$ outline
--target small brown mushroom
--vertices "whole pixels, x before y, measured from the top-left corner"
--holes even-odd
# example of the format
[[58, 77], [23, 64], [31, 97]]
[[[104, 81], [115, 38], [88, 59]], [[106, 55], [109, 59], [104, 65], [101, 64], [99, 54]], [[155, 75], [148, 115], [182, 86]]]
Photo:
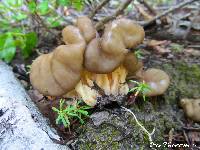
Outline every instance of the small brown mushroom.
[[145, 93], [146, 96], [155, 96], [163, 94], [167, 89], [170, 83], [170, 79], [168, 75], [163, 71], [159, 69], [151, 68], [143, 72], [143, 76], [142, 80], [143, 80], [150, 86], [151, 90]]
[[142, 68], [143, 66], [143, 64], [140, 60], [139, 62], [135, 54], [131, 52], [129, 52], [125, 57], [123, 64], [126, 69], [127, 69], [128, 73], [128, 77], [131, 77], [136, 76], [136, 72]]
[[180, 104], [183, 109], [186, 116], [190, 119], [196, 122], [200, 122], [200, 99], [193, 99], [183, 98], [185, 99], [181, 99]]
[[135, 47], [143, 41], [145, 33], [144, 32], [143, 28], [132, 21], [128, 19], [118, 19], [107, 25], [104, 33], [102, 39], [94, 39], [89, 43], [85, 52], [85, 56], [84, 65], [87, 70], [91, 72], [98, 73], [109, 73], [113, 71], [119, 67], [123, 61], [125, 57], [128, 52], [128, 48], [133, 48]]

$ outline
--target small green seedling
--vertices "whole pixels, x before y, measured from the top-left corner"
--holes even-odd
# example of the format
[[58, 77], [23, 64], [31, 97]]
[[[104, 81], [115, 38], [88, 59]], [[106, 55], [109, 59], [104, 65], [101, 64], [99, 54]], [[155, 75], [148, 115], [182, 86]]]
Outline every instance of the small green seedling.
[[68, 127], [69, 128], [71, 123], [69, 122], [73, 119], [76, 118], [81, 122], [79, 123], [84, 124], [84, 119], [83, 121], [82, 116], [88, 117], [89, 115], [88, 111], [86, 110], [91, 109], [91, 107], [86, 105], [82, 106], [80, 106], [80, 103], [83, 102], [79, 100], [76, 104], [77, 105], [72, 105], [64, 106], [65, 104], [65, 100], [61, 99], [60, 102], [60, 104], [59, 109], [58, 109], [54, 107], [52, 107], [53, 111], [57, 113], [58, 116], [56, 120], [56, 124], [63, 124], [66, 128]]
[[139, 48], [138, 50], [137, 50], [134, 52], [136, 56], [138, 59], [142, 59], [144, 57], [142, 56], [143, 54]]
[[135, 92], [134, 96], [137, 97], [141, 92], [144, 101], [146, 101], [146, 94], [144, 94], [151, 90], [150, 86], [143, 81], [144, 82], [139, 82], [131, 80], [129, 81], [136, 84], [136, 87], [133, 88], [129, 90], [129, 94], [131, 92]]

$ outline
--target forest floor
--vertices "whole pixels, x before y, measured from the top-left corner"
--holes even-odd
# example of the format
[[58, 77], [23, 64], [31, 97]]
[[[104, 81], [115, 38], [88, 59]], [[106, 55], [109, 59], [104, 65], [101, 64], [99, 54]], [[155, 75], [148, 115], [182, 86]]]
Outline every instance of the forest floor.
[[[86, 119], [84, 125], [80, 125], [77, 120], [73, 121], [70, 130], [55, 124], [56, 116], [55, 112], [53, 112], [52, 107], [59, 107], [59, 98], [57, 98], [53, 101], [48, 97], [43, 96], [33, 89], [30, 83], [28, 74], [27, 73], [28, 67], [37, 56], [38, 55], [38, 51], [34, 53], [30, 59], [23, 60], [19, 51], [11, 64], [16, 75], [40, 110], [50, 121], [52, 126], [56, 129], [61, 137], [60, 141], [55, 140], [56, 143], [62, 144], [66, 144], [72, 149], [80, 149], [84, 150], [89, 149], [146, 149], [172, 149], [171, 144], [185, 144], [186, 148], [182, 146], [177, 149], [200, 149], [200, 127], [199, 123], [195, 123], [185, 117], [182, 109], [180, 108], [179, 103], [182, 98], [200, 98], [200, 31], [191, 29], [179, 28], [184, 22], [180, 20], [179, 27], [176, 23], [176, 27], [172, 26], [165, 28], [164, 25], [153, 27], [145, 30], [146, 34], [146, 38], [142, 45], [138, 47], [142, 55], [142, 60], [144, 63], [144, 69], [151, 68], [158, 68], [164, 70], [170, 77], [170, 85], [167, 91], [163, 95], [149, 98], [145, 101], [140, 97], [131, 105], [125, 107], [129, 108], [135, 114], [137, 118], [150, 133], [155, 127], [155, 132], [152, 137], [154, 144], [149, 144], [148, 138], [135, 121], [131, 114], [123, 110], [120, 105], [114, 103], [107, 107], [101, 109], [97, 108], [92, 109], [90, 118]], [[40, 34], [40, 40], [37, 48], [40, 53], [48, 53], [58, 45], [61, 43], [51, 36], [44, 37]], [[56, 33], [61, 31], [55, 30]], [[182, 15], [182, 12], [177, 14]], [[127, 102], [130, 97], [127, 97]]]
[[[191, 48], [183, 44], [179, 44], [183, 41], [178, 41], [175, 43], [169, 40], [151, 40], [155, 37], [147, 37], [144, 42], [139, 48], [142, 54], [142, 58], [145, 68], [160, 68], [169, 74], [171, 82], [170, 86], [164, 95], [155, 97], [148, 98], [148, 100], [144, 102], [141, 98], [136, 99], [135, 103], [128, 107], [133, 111], [137, 118], [145, 127], [150, 133], [155, 126], [155, 132], [153, 136], [153, 141], [155, 144], [161, 145], [161, 149], [169, 147], [166, 142], [171, 142], [174, 144], [178, 144], [183, 143], [191, 146], [194, 144], [199, 146], [200, 129], [200, 125], [196, 123], [193, 123], [185, 118], [183, 111], [179, 106], [179, 101], [183, 98], [200, 98], [200, 51], [197, 49]], [[92, 116], [86, 120], [86, 124], [81, 126], [76, 120], [71, 127], [71, 131], [55, 124], [56, 114], [52, 111], [52, 107], [59, 107], [59, 100], [52, 101], [42, 95], [38, 94], [36, 90], [32, 90], [28, 77], [25, 73], [24, 69], [24, 62], [21, 61], [20, 57], [16, 57], [12, 64], [17, 76], [25, 87], [33, 100], [37, 105], [42, 113], [49, 118], [53, 127], [55, 127], [62, 138], [57, 143], [63, 144], [67, 143], [72, 149], [125, 149], [140, 148], [149, 149], [149, 144], [147, 136], [143, 132], [129, 113], [123, 111], [119, 105], [115, 104], [111, 104], [109, 108], [97, 109], [92, 110]], [[33, 58], [32, 58], [25, 63], [29, 64]], [[49, 49], [53, 48], [51, 44], [48, 48]], [[44, 41], [44, 47], [48, 47]], [[152, 145], [155, 149], [157, 145]]]

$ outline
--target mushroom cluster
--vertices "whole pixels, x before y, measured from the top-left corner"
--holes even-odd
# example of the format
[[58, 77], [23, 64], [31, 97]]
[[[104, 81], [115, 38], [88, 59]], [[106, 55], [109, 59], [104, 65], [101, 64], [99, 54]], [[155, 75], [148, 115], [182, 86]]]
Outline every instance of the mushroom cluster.
[[143, 65], [136, 57], [135, 54], [129, 51], [130, 48], [134, 48], [140, 44], [144, 39], [145, 33], [142, 27], [128, 19], [121, 18], [107, 24], [101, 38], [95, 29], [91, 20], [86, 17], [79, 17], [74, 25], [69, 25], [62, 30], [62, 35], [65, 45], [61, 45], [56, 48], [50, 53], [39, 56], [32, 64], [30, 75], [30, 80], [34, 88], [44, 95], [53, 96], [65, 96], [69, 97], [74, 96], [81, 97], [89, 106], [95, 106], [97, 102], [97, 98], [101, 96], [98, 90], [93, 87], [96, 85], [101, 89], [102, 89], [106, 95], [126, 95], [129, 90], [128, 84], [126, 82], [126, 77], [136, 75], [140, 71], [139, 79], [147, 82], [153, 90], [146, 94], [150, 96], [160, 95], [166, 90], [169, 84], [169, 76], [164, 72], [157, 69], [150, 69], [146, 71], [142, 71]]

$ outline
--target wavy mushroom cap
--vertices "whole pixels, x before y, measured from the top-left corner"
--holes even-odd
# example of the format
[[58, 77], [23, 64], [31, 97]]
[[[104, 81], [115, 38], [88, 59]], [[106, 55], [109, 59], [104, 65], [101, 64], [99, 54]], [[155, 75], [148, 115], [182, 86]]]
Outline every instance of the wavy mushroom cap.
[[88, 45], [85, 52], [84, 66], [88, 71], [96, 73], [108, 73], [112, 72], [122, 64], [125, 57], [128, 52], [128, 48], [133, 48], [143, 41], [144, 37], [144, 31], [142, 27], [136, 24], [130, 20], [128, 19], [119, 19], [111, 23], [107, 24], [104, 33], [102, 37], [102, 39], [93, 39]]
[[91, 20], [87, 17], [85, 16], [81, 16], [83, 17], [79, 17], [77, 20], [76, 25], [80, 30], [87, 43], [89, 42], [96, 37], [96, 29], [95, 29], [93, 24]]
[[123, 18], [116, 20], [112, 22], [111, 27], [112, 32], [114, 32], [120, 35], [122, 35], [121, 36], [126, 48], [133, 48], [137, 46], [138, 45], [143, 42], [145, 35], [145, 33], [143, 27], [133, 21], [129, 19]]
[[30, 73], [30, 80], [34, 88], [38, 90], [41, 93], [45, 95], [50, 95], [54, 96], [61, 95], [65, 93], [64, 88], [63, 90], [57, 82], [52, 74], [51, 67], [51, 60], [53, 56], [51, 52], [50, 54], [45, 54], [40, 56], [35, 60], [33, 62]]
[[88, 71], [100, 74], [104, 74], [109, 73], [113, 71], [118, 67], [121, 62], [121, 61], [124, 57], [123, 55], [115, 56], [118, 58], [113, 58], [112, 54], [110, 54], [102, 53], [101, 50], [100, 39], [95, 38], [89, 43], [86, 49], [84, 56], [84, 65], [85, 67]]
[[65, 43], [66, 44], [77, 44], [84, 43], [85, 45], [85, 40], [79, 29], [80, 28], [74, 27], [76, 26], [68, 25], [70, 26], [66, 26], [62, 31], [62, 34], [63, 40]]
[[85, 47], [81, 45], [77, 45], [73, 44], [71, 45], [63, 45], [59, 46], [55, 49], [53, 54], [53, 58], [51, 61], [52, 73], [55, 79], [63, 89], [67, 92], [72, 90], [80, 80], [81, 72], [83, 68], [83, 55]]
[[147, 96], [155, 96], [163, 94], [167, 89], [170, 83], [170, 80], [168, 75], [163, 71], [159, 69], [149, 68], [151, 69], [147, 69], [143, 74], [143, 80], [150, 86], [151, 90], [146, 93]]
[[84, 38], [81, 34], [79, 29], [77, 27], [71, 26], [66, 26], [62, 33], [64, 41], [69, 45], [63, 45], [59, 46], [51, 53], [42, 55], [36, 59], [33, 63], [31, 68], [30, 79], [33, 86], [35, 88], [41, 93], [45, 95], [56, 96], [60, 96], [72, 90], [80, 80], [81, 70], [82, 72], [83, 66], [83, 56], [86, 45]]

